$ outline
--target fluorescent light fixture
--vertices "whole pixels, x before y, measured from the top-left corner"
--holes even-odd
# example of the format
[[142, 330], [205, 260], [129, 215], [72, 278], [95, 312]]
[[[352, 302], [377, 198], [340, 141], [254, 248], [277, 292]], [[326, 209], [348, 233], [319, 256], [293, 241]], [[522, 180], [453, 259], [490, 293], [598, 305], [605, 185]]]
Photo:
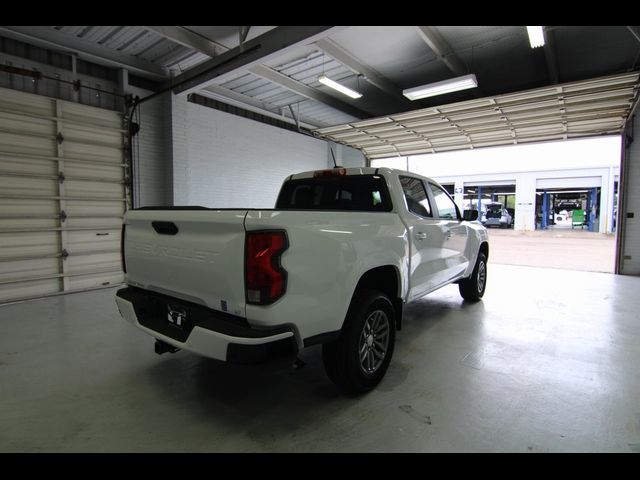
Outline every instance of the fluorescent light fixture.
[[427, 97], [435, 96], [456, 91], [477, 87], [477, 80], [475, 74], [472, 74], [463, 76], [408, 89], [403, 90], [403, 95], [411, 100], [415, 100]]
[[324, 75], [323, 75], [318, 78], [319, 82], [348, 96], [355, 99], [362, 97], [362, 94], [340, 84], [330, 79]]
[[542, 47], [545, 43], [544, 35], [542, 26], [526, 26], [527, 30], [531, 47], [532, 48]]

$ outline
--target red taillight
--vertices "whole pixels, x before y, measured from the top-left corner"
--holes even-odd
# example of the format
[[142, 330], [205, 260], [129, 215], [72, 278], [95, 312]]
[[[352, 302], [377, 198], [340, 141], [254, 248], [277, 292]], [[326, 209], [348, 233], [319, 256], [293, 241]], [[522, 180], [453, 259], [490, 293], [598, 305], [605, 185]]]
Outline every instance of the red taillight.
[[245, 260], [246, 264], [245, 273], [246, 297], [248, 303], [263, 305], [273, 303], [285, 293], [286, 288], [287, 272], [281, 267], [280, 259], [282, 252], [287, 249], [288, 243], [285, 231], [258, 231], [256, 232], [247, 232], [246, 237]]
[[121, 234], [121, 256], [122, 268], [124, 273], [127, 273], [126, 266], [124, 250], [125, 238], [125, 234], [126, 226], [123, 222]]

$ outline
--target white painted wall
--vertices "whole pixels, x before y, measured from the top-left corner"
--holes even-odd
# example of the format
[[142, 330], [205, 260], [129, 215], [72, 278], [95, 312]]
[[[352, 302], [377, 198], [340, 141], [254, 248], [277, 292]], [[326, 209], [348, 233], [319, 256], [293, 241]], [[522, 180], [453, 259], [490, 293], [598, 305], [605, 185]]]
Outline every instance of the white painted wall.
[[622, 214], [633, 213], [634, 217], [625, 219], [625, 225], [623, 231], [624, 239], [623, 244], [621, 264], [621, 273], [632, 275], [640, 275], [640, 125], [640, 121], [636, 115], [633, 136], [634, 140], [627, 153], [627, 160], [629, 167], [627, 174], [626, 190], [626, 207]]
[[531, 231], [535, 230], [536, 224], [535, 212], [536, 196], [536, 177], [529, 175], [523, 175], [516, 179], [515, 196], [515, 207], [514, 230], [518, 230]]
[[332, 166], [334, 165], [331, 151], [335, 157], [337, 165], [349, 168], [354, 167], [362, 167], [366, 166], [365, 158], [361, 151], [344, 145], [331, 142], [326, 142], [328, 151], [329, 165]]
[[341, 160], [339, 160], [339, 164], [345, 167], [365, 167], [365, 158], [361, 151], [347, 146], [341, 145], [337, 145], [341, 156]]
[[233, 208], [238, 207], [261, 208], [273, 208], [282, 183], [291, 174], [302, 171], [327, 168], [333, 164], [326, 142], [307, 136], [192, 103], [187, 102], [185, 96], [172, 96], [173, 162], [173, 196], [175, 205], [200, 205], [208, 207]]
[[[167, 93], [139, 105], [137, 121], [140, 125], [140, 130], [134, 141], [134, 156], [136, 160], [135, 171], [135, 207], [173, 205], [173, 183], [171, 158], [172, 141], [171, 116], [171, 94]], [[151, 93], [130, 86], [128, 91], [143, 98]]]

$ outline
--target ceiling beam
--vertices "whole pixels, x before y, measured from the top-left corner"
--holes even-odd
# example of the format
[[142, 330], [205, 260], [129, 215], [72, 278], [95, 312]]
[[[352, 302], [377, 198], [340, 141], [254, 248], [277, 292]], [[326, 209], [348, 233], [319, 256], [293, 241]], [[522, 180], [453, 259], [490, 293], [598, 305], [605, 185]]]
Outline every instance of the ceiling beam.
[[350, 69], [355, 73], [363, 76], [365, 80], [401, 103], [403, 107], [414, 106], [407, 98], [403, 96], [400, 88], [371, 68], [361, 63], [358, 59], [328, 38], [324, 38], [316, 42], [316, 45], [327, 54]]
[[191, 31], [180, 26], [144, 26], [148, 29], [174, 42], [189, 48], [196, 50], [209, 56], [214, 57], [228, 50], [227, 48]]
[[452, 48], [437, 30], [432, 26], [416, 26], [415, 29], [423, 40], [443, 63], [449, 68], [451, 72], [458, 76], [462, 76], [468, 74], [467, 69], [463, 62], [455, 53]]
[[552, 30], [546, 31], [544, 33], [545, 38], [544, 51], [547, 67], [551, 84], [559, 84], [559, 75], [557, 58], [555, 44], [555, 32]]
[[640, 29], [637, 27], [639, 26], [627, 26], [627, 28], [634, 37], [640, 42]]
[[[154, 62], [165, 66], [169, 68], [183, 58], [187, 56], [188, 52], [183, 45], [175, 45], [171, 50], [154, 59]], [[195, 55], [199, 52], [191, 52], [191, 55]]]
[[[448, 67], [451, 72], [457, 76], [462, 76], [469, 73], [467, 67], [440, 33], [432, 26], [415, 26], [415, 28], [421, 38], [444, 64]], [[478, 86], [469, 92], [476, 98], [482, 97], [482, 89]]]
[[[197, 94], [202, 94], [239, 107], [277, 118], [282, 117], [276, 112], [281, 108], [252, 97], [247, 96], [221, 86], [215, 85], [209, 85], [206, 89], [200, 90]], [[307, 128], [317, 128], [321, 126], [328, 126], [327, 124], [308, 118], [303, 115], [298, 115], [300, 122]]]
[[252, 73], [281, 86], [295, 93], [324, 104], [360, 119], [369, 118], [370, 114], [340, 100], [322, 91], [310, 87], [288, 76], [262, 65], [255, 65], [248, 69]]
[[85, 41], [45, 26], [1, 26], [0, 31], [2, 35], [51, 50], [62, 51], [67, 54], [77, 54], [79, 58], [99, 64], [113, 67], [124, 68], [135, 74], [156, 80], [168, 78], [168, 71], [163, 67], [128, 54], [91, 42]]
[[282, 26], [271, 30], [211, 59], [191, 69], [175, 78], [172, 83], [174, 93], [190, 93], [215, 83], [220, 84], [232, 77], [239, 70], [246, 70], [252, 66], [269, 60], [305, 45], [312, 44], [318, 40], [341, 30], [346, 27], [326, 26]]
[[240, 26], [239, 29], [239, 44], [241, 45], [244, 43], [251, 28], [251, 26]]

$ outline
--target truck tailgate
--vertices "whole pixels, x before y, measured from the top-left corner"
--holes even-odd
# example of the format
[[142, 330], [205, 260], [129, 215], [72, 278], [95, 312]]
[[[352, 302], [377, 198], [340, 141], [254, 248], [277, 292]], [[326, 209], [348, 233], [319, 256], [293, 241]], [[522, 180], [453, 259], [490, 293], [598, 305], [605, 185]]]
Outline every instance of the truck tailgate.
[[245, 316], [244, 259], [244, 220], [247, 210], [131, 210], [125, 216], [126, 229], [124, 249], [127, 272], [126, 279], [129, 284], [204, 305], [210, 308], [241, 316]]

